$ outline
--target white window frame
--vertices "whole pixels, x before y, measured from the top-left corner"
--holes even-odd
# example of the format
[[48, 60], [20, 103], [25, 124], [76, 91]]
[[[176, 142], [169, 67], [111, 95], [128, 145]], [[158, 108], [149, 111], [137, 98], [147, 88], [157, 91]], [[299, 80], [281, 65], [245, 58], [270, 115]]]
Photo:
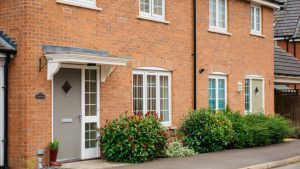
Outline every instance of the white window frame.
[[[261, 113], [265, 114], [265, 85], [264, 78], [260, 76], [256, 75], [249, 75], [245, 77], [245, 80], [250, 80], [249, 85], [250, 91], [249, 89], [250, 93], [249, 92], [250, 96], [250, 109], [248, 112], [245, 108], [245, 101], [246, 103], [245, 96], [245, 91], [244, 94], [244, 111], [245, 115], [247, 115], [251, 114], [253, 109], [252, 106], [253, 105], [252, 100], [252, 80], [262, 80], [262, 98], [263, 96], [262, 100], [263, 102], [262, 104], [263, 108], [263, 112]], [[244, 82], [245, 84], [245, 81]]]
[[61, 4], [70, 5], [83, 8], [91, 9], [93, 10], [102, 11], [102, 8], [98, 8], [97, 5], [96, 0], [56, 0], [56, 2]]
[[[261, 35], [262, 33], [262, 10], [261, 6], [252, 4], [251, 6], [250, 15], [251, 16], [250, 19], [250, 26], [251, 32], [252, 34]], [[260, 18], [260, 30], [257, 30], [257, 15], [256, 10], [260, 9], [259, 10], [261, 11], [259, 12]], [[253, 20], [254, 24], [254, 29], [252, 29], [252, 8], [254, 8], [254, 22]]]
[[[209, 81], [211, 79], [215, 79], [216, 81], [216, 109], [215, 109], [216, 111], [220, 110], [219, 107], [218, 99], [219, 99], [218, 87], [219, 79], [224, 80], [225, 97], [224, 95], [225, 99], [225, 108], [224, 106], [225, 110], [227, 106], [227, 76], [225, 75], [210, 75], [209, 77]], [[209, 95], [208, 97], [208, 103], [209, 101]]]
[[[145, 115], [147, 112], [147, 75], [155, 75], [156, 77], [156, 112], [158, 115], [159, 118], [160, 116], [160, 76], [167, 76], [169, 80], [168, 85], [169, 103], [169, 121], [162, 122], [163, 125], [166, 126], [171, 126], [172, 124], [172, 106], [171, 95], [172, 97], [171, 90], [171, 86], [172, 81], [171, 76], [171, 72], [166, 71], [148, 70], [133, 70], [132, 77], [132, 82], [133, 82], [134, 75], [143, 75], [143, 114]], [[132, 95], [133, 96], [133, 85], [132, 83]], [[132, 103], [133, 105], [133, 100], [134, 98], [132, 97]], [[133, 107], [132, 105], [132, 113], [133, 111], [134, 113]]]
[[223, 0], [225, 1], [225, 28], [220, 27], [219, 22], [219, 2], [218, 0], [214, 0], [216, 1], [216, 26], [214, 26], [210, 25], [210, 4], [211, 6], [210, 0], [209, 1], [209, 30], [221, 32], [227, 32], [228, 22], [228, 11], [227, 0]]
[[4, 67], [5, 61], [4, 54], [2, 58], [2, 54], [0, 52], [0, 166], [3, 166], [4, 164], [4, 142], [1, 140], [4, 140]]
[[162, 0], [162, 15], [160, 15], [154, 14], [154, 0], [149, 0], [150, 4], [149, 9], [150, 7], [149, 11], [150, 11], [149, 13], [141, 11], [141, 0], [139, 0], [139, 13], [140, 17], [143, 17], [156, 19], [165, 20], [165, 8], [166, 8], [165, 4], [165, 0]]

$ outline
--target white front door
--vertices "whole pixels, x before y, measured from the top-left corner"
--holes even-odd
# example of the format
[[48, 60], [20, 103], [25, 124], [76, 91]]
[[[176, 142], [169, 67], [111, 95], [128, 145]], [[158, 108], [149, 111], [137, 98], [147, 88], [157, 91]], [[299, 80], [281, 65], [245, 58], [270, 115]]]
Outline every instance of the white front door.
[[3, 67], [4, 63], [4, 59], [2, 58], [0, 58], [0, 166], [3, 166], [4, 164], [4, 132], [4, 87], [4, 69]]
[[100, 77], [99, 68], [92, 69], [88, 68], [89, 69], [82, 69], [82, 89], [83, 87], [82, 94], [82, 127], [81, 125], [82, 131], [81, 152], [81, 158], [84, 159], [96, 158], [100, 156], [100, 152], [99, 147], [97, 140], [98, 134], [97, 135], [97, 130], [100, 126], [99, 107], [100, 97]]

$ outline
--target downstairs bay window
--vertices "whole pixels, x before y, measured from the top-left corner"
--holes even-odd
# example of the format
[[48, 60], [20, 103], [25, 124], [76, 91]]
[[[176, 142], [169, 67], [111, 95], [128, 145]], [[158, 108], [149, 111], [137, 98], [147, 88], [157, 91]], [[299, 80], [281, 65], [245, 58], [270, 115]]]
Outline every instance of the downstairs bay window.
[[135, 70], [133, 73], [133, 113], [143, 113], [144, 115], [149, 112], [157, 113], [161, 120], [164, 125], [171, 125], [171, 73], [167, 72], [161, 72], [143, 71]]

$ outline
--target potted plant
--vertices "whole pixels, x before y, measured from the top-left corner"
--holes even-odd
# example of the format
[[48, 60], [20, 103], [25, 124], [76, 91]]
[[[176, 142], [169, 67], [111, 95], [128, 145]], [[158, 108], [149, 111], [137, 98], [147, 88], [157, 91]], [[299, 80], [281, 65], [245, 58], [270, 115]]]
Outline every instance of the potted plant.
[[58, 140], [54, 139], [53, 141], [49, 143], [50, 155], [50, 160], [51, 164], [55, 164], [57, 159], [58, 152], [60, 143]]

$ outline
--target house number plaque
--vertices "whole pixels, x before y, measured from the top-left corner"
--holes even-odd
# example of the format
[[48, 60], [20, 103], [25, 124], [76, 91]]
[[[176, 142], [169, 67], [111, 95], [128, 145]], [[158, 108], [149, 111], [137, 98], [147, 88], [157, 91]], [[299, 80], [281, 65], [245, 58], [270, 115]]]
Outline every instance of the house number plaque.
[[36, 96], [36, 99], [42, 100], [46, 98], [45, 93], [44, 95], [41, 91], [40, 93], [36, 94], [35, 98]]

